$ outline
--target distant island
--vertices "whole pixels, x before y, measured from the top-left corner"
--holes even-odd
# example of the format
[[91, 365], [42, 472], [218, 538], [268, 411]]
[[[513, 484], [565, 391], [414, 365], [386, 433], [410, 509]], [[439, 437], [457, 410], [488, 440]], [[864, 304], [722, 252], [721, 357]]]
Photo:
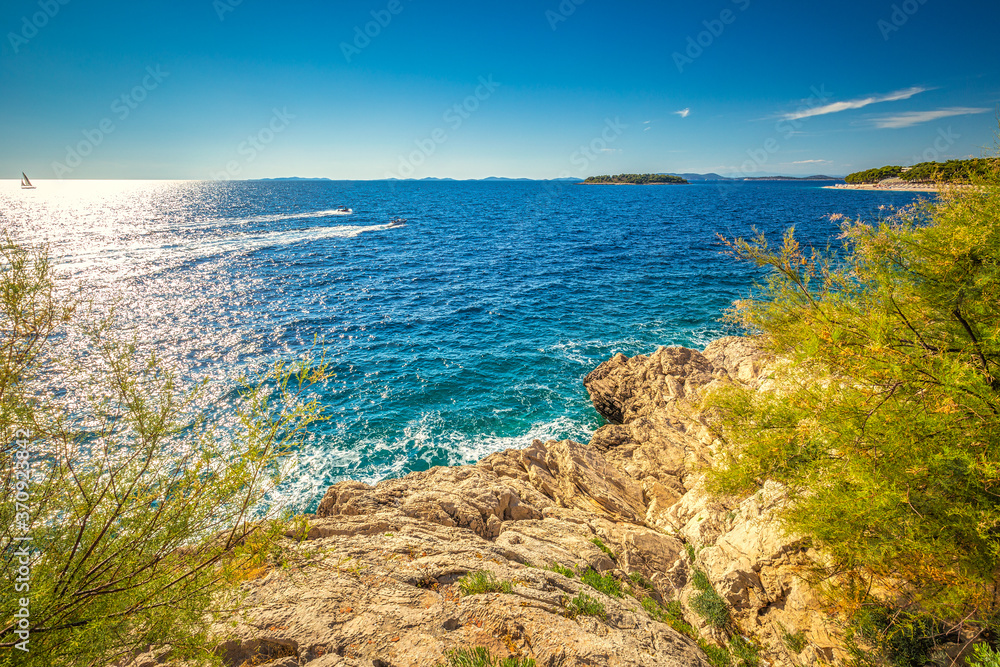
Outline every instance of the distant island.
[[687, 180], [681, 177], [668, 174], [621, 174], [612, 176], [606, 175], [590, 177], [581, 182], [584, 184], [617, 184], [640, 185], [679, 184], [689, 184]]

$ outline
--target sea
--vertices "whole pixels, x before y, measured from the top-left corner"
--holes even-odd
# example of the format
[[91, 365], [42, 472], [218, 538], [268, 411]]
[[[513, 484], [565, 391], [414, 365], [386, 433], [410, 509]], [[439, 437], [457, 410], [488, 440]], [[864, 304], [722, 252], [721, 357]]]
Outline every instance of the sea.
[[[38, 181], [36, 190], [21, 190], [17, 181], [0, 181], [0, 226], [11, 238], [46, 244], [63, 282], [101, 308], [115, 307], [117, 325], [176, 369], [187, 383], [206, 382], [200, 408], [223, 421], [244, 377], [253, 378], [274, 363], [324, 353], [332, 377], [313, 390], [326, 416], [297, 447], [293, 467], [279, 490], [280, 501], [295, 510], [312, 511], [328, 486], [345, 478], [370, 483], [434, 466], [470, 463], [498, 450], [528, 446], [534, 439], [587, 439], [602, 423], [582, 384], [587, 373], [615, 354], [649, 354], [661, 346], [703, 347], [716, 338], [738, 332], [720, 320], [732, 301], [752, 295], [760, 271], [729, 256], [721, 239], [763, 234], [776, 243], [791, 226], [802, 244], [837, 247], [840, 217], [874, 221], [920, 197], [911, 193], [829, 190], [812, 181], [713, 182], [673, 186], [594, 186], [542, 181]], [[340, 205], [354, 209], [350, 216], [334, 215]], [[396, 216], [407, 220], [403, 226], [388, 225]]]

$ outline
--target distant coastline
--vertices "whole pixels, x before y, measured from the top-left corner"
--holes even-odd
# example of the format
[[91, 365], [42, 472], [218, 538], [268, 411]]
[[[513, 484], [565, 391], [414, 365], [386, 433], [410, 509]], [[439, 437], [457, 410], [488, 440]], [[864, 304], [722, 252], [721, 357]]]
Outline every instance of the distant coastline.
[[897, 182], [842, 184], [823, 186], [823, 189], [854, 190], [900, 192], [922, 192], [935, 193], [947, 188], [971, 189], [978, 186], [966, 184], [944, 183], [939, 184], [927, 183], [909, 183], [901, 181]]

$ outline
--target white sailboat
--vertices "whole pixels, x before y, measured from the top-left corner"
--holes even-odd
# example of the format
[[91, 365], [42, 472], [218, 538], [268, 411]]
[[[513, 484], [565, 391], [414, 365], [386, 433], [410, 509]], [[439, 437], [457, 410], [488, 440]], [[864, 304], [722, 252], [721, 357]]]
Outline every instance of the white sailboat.
[[35, 185], [32, 185], [30, 181], [24, 172], [22, 172], [21, 187], [23, 189], [35, 189]]

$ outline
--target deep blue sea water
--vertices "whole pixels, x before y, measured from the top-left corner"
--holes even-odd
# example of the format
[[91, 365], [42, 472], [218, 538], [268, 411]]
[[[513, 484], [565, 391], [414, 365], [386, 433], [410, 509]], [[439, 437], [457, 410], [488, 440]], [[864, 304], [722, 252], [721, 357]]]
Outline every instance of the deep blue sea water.
[[[104, 302], [117, 302], [124, 322], [190, 377], [211, 377], [210, 400], [226, 402], [240, 373], [304, 353], [319, 337], [336, 376], [320, 393], [330, 419], [318, 427], [299, 453], [299, 468], [283, 491], [297, 508], [313, 508], [327, 486], [346, 477], [370, 482], [435, 465], [475, 461], [492, 451], [528, 445], [533, 438], [586, 438], [602, 423], [588, 400], [581, 378], [613, 353], [650, 353], [662, 344], [701, 347], [727, 331], [718, 318], [733, 300], [748, 295], [757, 273], [724, 254], [716, 235], [749, 236], [752, 226], [776, 239], [793, 224], [802, 243], [827, 245], [839, 231], [829, 214], [875, 219], [881, 206], [904, 206], [916, 198], [908, 193], [833, 191], [803, 182], [722, 183], [681, 186], [591, 186], [530, 182], [222, 182], [63, 181], [39, 183], [37, 191], [21, 191], [6, 181], [0, 193], [0, 224], [15, 236], [48, 241], [63, 273]], [[330, 215], [339, 204], [355, 208], [349, 218]], [[409, 219], [404, 227], [386, 227], [395, 215]]]

